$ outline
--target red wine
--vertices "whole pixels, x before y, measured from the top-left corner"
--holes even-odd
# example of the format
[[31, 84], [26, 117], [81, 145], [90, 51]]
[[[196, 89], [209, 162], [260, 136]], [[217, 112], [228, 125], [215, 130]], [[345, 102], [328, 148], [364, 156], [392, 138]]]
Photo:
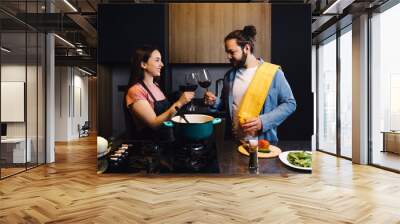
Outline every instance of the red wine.
[[179, 89], [180, 89], [181, 92], [187, 92], [185, 91], [192, 92], [193, 92], [197, 89], [198, 85], [180, 85]]
[[211, 85], [211, 81], [209, 80], [205, 80], [207, 81], [198, 81], [198, 84], [203, 88], [207, 88]]

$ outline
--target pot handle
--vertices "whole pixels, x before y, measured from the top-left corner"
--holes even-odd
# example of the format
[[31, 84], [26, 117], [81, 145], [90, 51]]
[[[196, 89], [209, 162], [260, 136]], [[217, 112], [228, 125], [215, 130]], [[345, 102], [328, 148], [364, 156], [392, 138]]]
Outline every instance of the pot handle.
[[213, 125], [221, 123], [221, 118], [214, 118], [212, 121]]
[[175, 125], [170, 121], [166, 121], [162, 123], [164, 124], [164, 126], [168, 127], [172, 127]]

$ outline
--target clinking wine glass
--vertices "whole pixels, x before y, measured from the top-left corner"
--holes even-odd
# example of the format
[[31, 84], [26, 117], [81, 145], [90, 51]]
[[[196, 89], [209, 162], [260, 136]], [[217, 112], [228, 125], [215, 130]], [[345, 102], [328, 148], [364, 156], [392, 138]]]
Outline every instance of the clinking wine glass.
[[207, 70], [205, 69], [201, 69], [203, 70], [199, 71], [198, 76], [198, 83], [202, 88], [206, 89], [207, 92], [208, 90], [208, 88], [211, 84], [211, 79], [209, 78], [209, 74]]
[[[185, 79], [185, 90], [183, 91], [193, 92], [197, 89], [198, 85], [197, 86], [198, 80], [196, 76], [196, 73], [189, 73], [191, 74], [186, 74]], [[188, 109], [190, 111], [194, 111], [195, 109], [195, 107], [192, 100]]]

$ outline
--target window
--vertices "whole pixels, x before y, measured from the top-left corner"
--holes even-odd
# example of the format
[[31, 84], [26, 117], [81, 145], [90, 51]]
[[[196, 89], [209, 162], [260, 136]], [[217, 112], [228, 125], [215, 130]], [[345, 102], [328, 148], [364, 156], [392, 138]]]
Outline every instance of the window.
[[340, 36], [340, 145], [340, 154], [345, 157], [352, 158], [352, 38], [351, 25], [348, 31], [344, 33]]
[[[0, 109], [3, 115], [8, 115], [2, 117], [1, 121], [2, 127], [2, 139], [0, 147], [0, 178], [4, 178], [11, 175], [18, 173], [45, 163], [45, 64], [46, 56], [45, 47], [46, 41], [44, 33], [37, 29], [27, 25], [10, 14], [6, 14], [3, 10], [0, 14], [0, 43], [1, 49], [0, 66], [1, 96], [3, 100]], [[17, 3], [20, 10], [21, 16], [25, 13], [40, 13], [44, 11], [40, 7], [46, 3], [44, 1], [21, 1]], [[15, 4], [11, 1], [1, 2], [0, 7], [12, 9]], [[17, 110], [11, 110], [11, 105]], [[14, 98], [10, 97], [12, 94]]]
[[[399, 61], [400, 43], [400, 31], [398, 28], [398, 23], [400, 20], [400, 4], [399, 4], [379, 14], [374, 14], [371, 20], [371, 77], [370, 118], [371, 122], [370, 129], [372, 144], [372, 164], [379, 165], [393, 169], [400, 170], [400, 157], [398, 153], [400, 153], [400, 133], [393, 132], [400, 129], [400, 65]], [[394, 147], [389, 149], [387, 144], [393, 144]], [[390, 140], [384, 137], [392, 136]]]
[[337, 78], [336, 69], [336, 39], [335, 36], [325, 43], [319, 45], [318, 52], [318, 100], [318, 149], [332, 153], [336, 153], [336, 91], [336, 76]]

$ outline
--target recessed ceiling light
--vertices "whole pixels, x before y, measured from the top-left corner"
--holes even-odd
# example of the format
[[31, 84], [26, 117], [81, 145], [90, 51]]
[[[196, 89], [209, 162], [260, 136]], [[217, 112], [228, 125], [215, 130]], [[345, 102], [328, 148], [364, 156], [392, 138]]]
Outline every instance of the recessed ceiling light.
[[84, 73], [90, 76], [94, 75], [93, 74], [79, 67], [77, 67], [78, 69], [79, 70]]
[[67, 4], [74, 12], [78, 12], [78, 10], [69, 2], [67, 1], [69, 0], [63, 0], [65, 4]]
[[322, 14], [326, 15], [329, 14], [342, 14], [344, 9], [353, 3], [356, 0], [337, 0], [331, 4], [328, 8], [324, 10]]
[[4, 47], [1, 47], [1, 51], [3, 51], [7, 53], [10, 53], [12, 51]]
[[56, 34], [53, 35], [65, 43], [73, 48], [75, 48], [75, 45], [74, 45], [65, 39], [60, 36]]

